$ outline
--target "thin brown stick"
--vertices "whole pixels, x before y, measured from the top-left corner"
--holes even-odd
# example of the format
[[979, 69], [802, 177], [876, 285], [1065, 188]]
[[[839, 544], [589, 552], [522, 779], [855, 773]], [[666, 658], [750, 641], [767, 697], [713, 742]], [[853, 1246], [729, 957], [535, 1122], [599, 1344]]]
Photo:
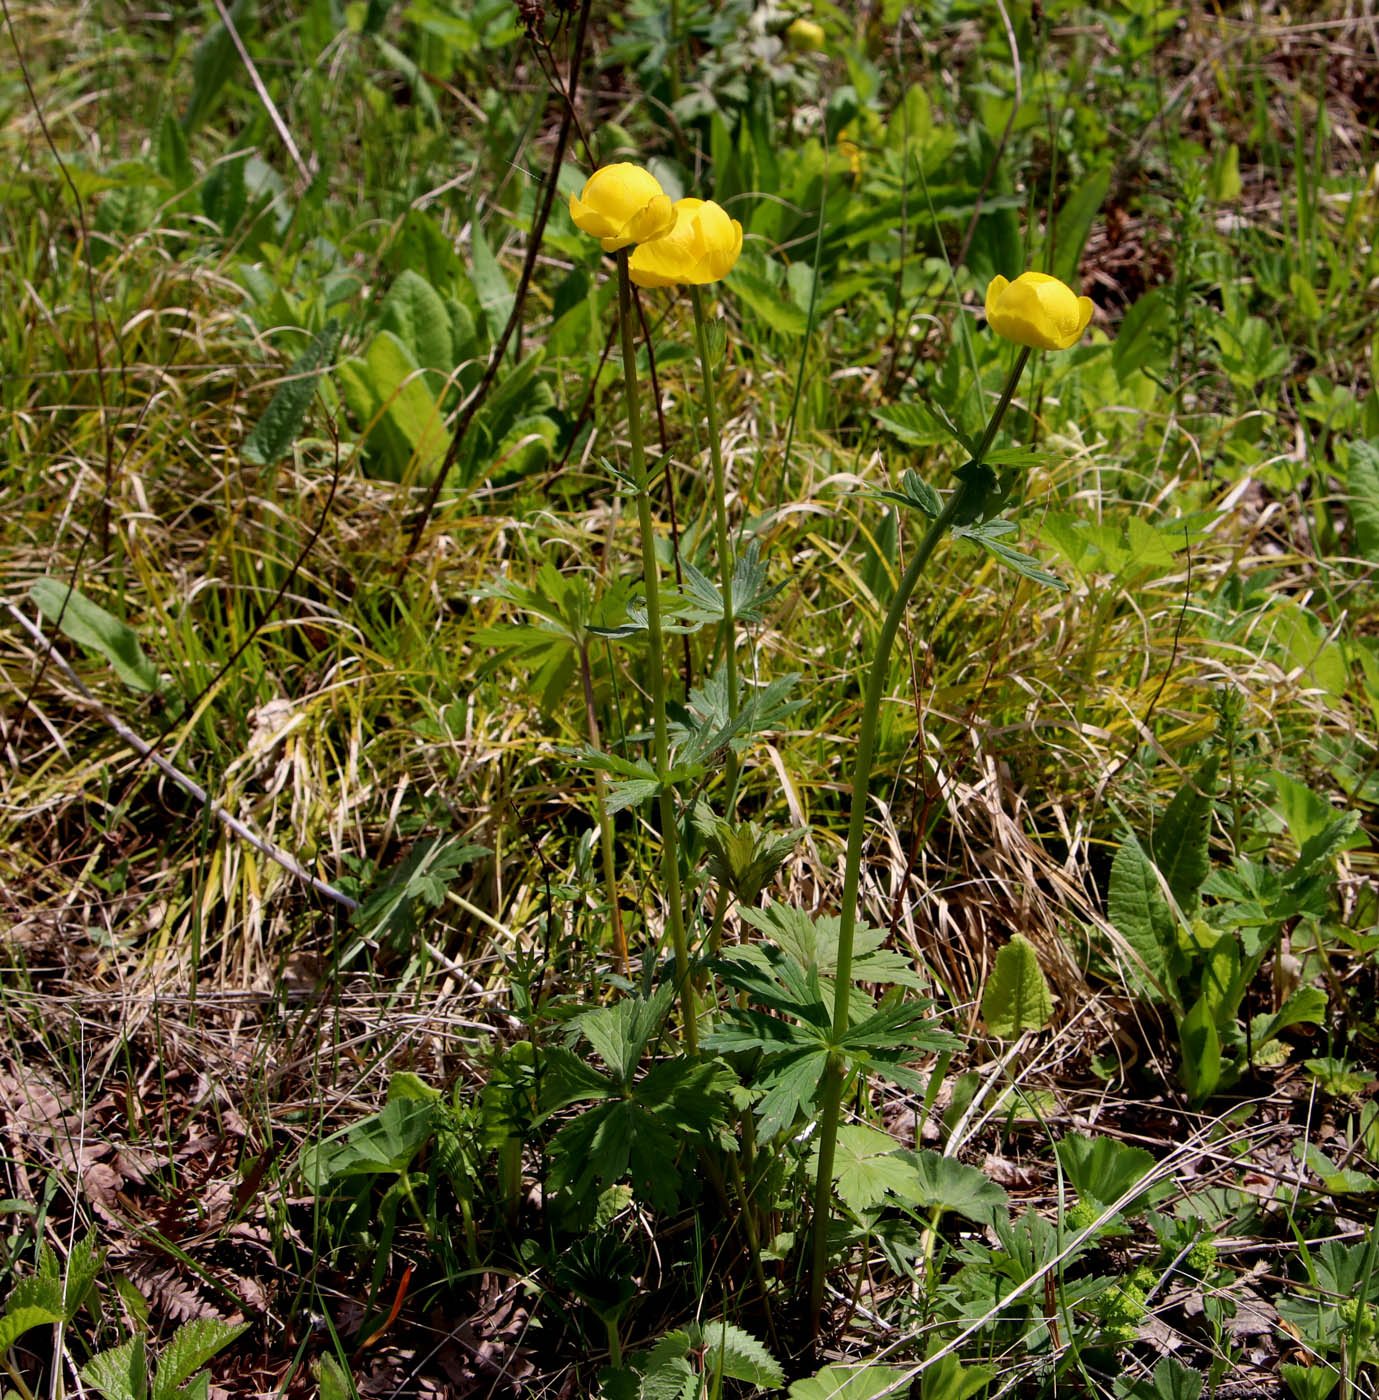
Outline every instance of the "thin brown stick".
[[430, 487], [421, 512], [410, 532], [406, 548], [395, 572], [394, 581], [399, 584], [411, 563], [471, 424], [492, 388], [509, 343], [520, 322], [544, 233], [554, 202], [561, 166], [574, 121], [574, 99], [578, 83], [591, 0], [583, 0], [573, 46], [568, 88], [560, 91], [564, 109], [541, 203], [532, 226], [521, 274], [516, 288], [509, 318], [492, 350], [484, 375], [464, 404], [445, 456]]

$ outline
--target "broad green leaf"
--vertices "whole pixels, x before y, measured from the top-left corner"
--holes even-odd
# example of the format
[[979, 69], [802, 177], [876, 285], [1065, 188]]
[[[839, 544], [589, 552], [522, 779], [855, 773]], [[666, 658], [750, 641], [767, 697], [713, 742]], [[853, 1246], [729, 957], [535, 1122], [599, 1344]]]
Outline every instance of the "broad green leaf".
[[308, 1144], [301, 1150], [301, 1167], [304, 1179], [310, 1189], [320, 1191], [337, 1180], [361, 1175], [394, 1174], [407, 1170], [418, 1153], [431, 1136], [434, 1129], [436, 1106], [433, 1102], [403, 1098], [387, 1103], [382, 1110], [361, 1120], [315, 1144]]
[[491, 336], [495, 340], [500, 337], [511, 314], [515, 296], [480, 226], [474, 222], [471, 233], [473, 265], [472, 281]]
[[1369, 563], [1379, 565], [1379, 444], [1366, 440], [1358, 440], [1350, 444], [1346, 502], [1352, 528], [1355, 554]]
[[1325, 1400], [1335, 1388], [1340, 1378], [1340, 1369], [1329, 1364], [1305, 1365], [1284, 1362], [1280, 1365], [1279, 1372], [1295, 1400]]
[[[907, 1185], [914, 1176], [913, 1168], [897, 1155], [899, 1146], [889, 1134], [864, 1124], [846, 1124], [838, 1129], [833, 1175], [838, 1196], [850, 1209], [859, 1212], [881, 1202], [890, 1190], [904, 1198]], [[817, 1173], [818, 1155], [817, 1144], [812, 1154], [813, 1170]]]
[[[409, 267], [398, 275], [383, 300], [379, 327], [393, 332], [406, 345], [422, 368], [446, 374], [453, 368], [454, 339], [450, 312], [445, 302], [429, 281]], [[439, 389], [436, 379], [431, 379], [433, 389]]]
[[93, 1229], [73, 1246], [69, 1254], [63, 1285], [64, 1312], [69, 1323], [74, 1321], [77, 1313], [87, 1298], [105, 1260], [106, 1250], [97, 1247], [96, 1234]]
[[1140, 1379], [1132, 1380], [1128, 1375], [1116, 1381], [1116, 1394], [1123, 1400], [1198, 1400], [1201, 1393], [1204, 1379], [1201, 1372], [1191, 1369], [1172, 1357], [1166, 1357], [1157, 1364], [1151, 1381]]
[[857, 1367], [840, 1365], [826, 1366], [812, 1377], [794, 1382], [788, 1390], [789, 1400], [881, 1400], [899, 1396], [908, 1391], [909, 1373], [895, 1368], [874, 1364]]
[[1132, 989], [1151, 1000], [1161, 1000], [1168, 977], [1168, 951], [1174, 944], [1174, 922], [1172, 912], [1162, 895], [1154, 866], [1137, 839], [1128, 834], [1113, 860], [1108, 897], [1108, 915], [1116, 929], [1143, 962], [1149, 978], [1137, 966], [1128, 967], [1127, 973]]
[[149, 1367], [143, 1333], [136, 1333], [134, 1337], [121, 1345], [97, 1354], [81, 1368], [81, 1377], [84, 1383], [99, 1390], [110, 1400], [147, 1400], [149, 1380]]
[[1167, 357], [1160, 335], [1166, 335], [1173, 313], [1171, 289], [1157, 287], [1144, 294], [1129, 310], [1123, 318], [1112, 345], [1112, 364], [1118, 380], [1123, 384], [1134, 371], [1147, 366], [1160, 367]]
[[627, 996], [610, 1006], [583, 1014], [574, 1020], [573, 1026], [589, 1043], [622, 1083], [630, 1083], [648, 1042], [660, 1032], [674, 995], [674, 985], [669, 981], [656, 989], [651, 997]]
[[45, 617], [73, 641], [105, 658], [111, 665], [119, 679], [129, 688], [144, 693], [157, 692], [160, 683], [158, 673], [143, 651], [136, 634], [128, 625], [64, 583], [47, 577], [38, 579], [30, 586], [30, 596]]
[[926, 1214], [936, 1208], [942, 1211], [953, 1211], [978, 1224], [991, 1225], [999, 1213], [1009, 1208], [1008, 1193], [978, 1169], [928, 1149], [918, 1150], [902, 1150], [898, 1155], [908, 1169], [908, 1178], [902, 1188], [893, 1188], [897, 1197]]
[[153, 1400], [173, 1400], [178, 1395], [179, 1387], [214, 1356], [249, 1328], [249, 1322], [233, 1324], [218, 1318], [205, 1317], [187, 1321], [176, 1332], [159, 1358], [156, 1377], [152, 1390]]
[[319, 1400], [355, 1400], [355, 1394], [351, 1382], [335, 1357], [330, 1352], [323, 1352], [313, 1368], [319, 1391]]
[[1198, 1106], [1209, 1098], [1220, 1082], [1222, 1062], [1221, 1045], [1212, 1006], [1208, 998], [1204, 996], [1197, 999], [1180, 1024], [1180, 1038], [1182, 1057], [1182, 1077], [1192, 1103]]
[[1181, 787], [1156, 825], [1149, 844], [1150, 854], [1179, 907], [1186, 914], [1191, 914], [1200, 902], [1200, 891], [1210, 869], [1208, 844], [1219, 755], [1212, 755]]
[[773, 330], [792, 337], [804, 336], [808, 326], [808, 317], [784, 293], [771, 285], [768, 281], [739, 265], [729, 276], [726, 285], [757, 317]]
[[157, 143], [157, 164], [160, 174], [167, 180], [174, 190], [184, 191], [195, 182], [195, 174], [191, 165], [185, 133], [181, 125], [169, 112], [165, 112], [159, 125]]
[[443, 417], [421, 369], [410, 350], [392, 332], [384, 330], [373, 338], [363, 359], [355, 356], [339, 365], [337, 373], [349, 407], [369, 433], [369, 446], [379, 452], [390, 476], [398, 479], [415, 459], [421, 480], [429, 482], [445, 453], [446, 444]]
[[[214, 109], [224, 85], [238, 68], [240, 61], [233, 37], [223, 22], [217, 21], [206, 33], [196, 48], [192, 61], [192, 95], [181, 121], [182, 131], [188, 135], [196, 131]], [[227, 13], [240, 38], [246, 37], [254, 12], [253, 0], [236, 0]]]
[[[950, 1353], [930, 1363], [921, 1376], [920, 1400], [967, 1400], [992, 1382], [998, 1374], [996, 1367], [980, 1364], [963, 1364], [955, 1354]], [[936, 1340], [930, 1347], [931, 1352], [937, 1351], [942, 1345]]]
[[[1119, 1142], [1106, 1136], [1090, 1137], [1077, 1133], [1069, 1133], [1055, 1144], [1055, 1153], [1064, 1174], [1081, 1199], [1091, 1199], [1107, 1205], [1118, 1200], [1153, 1169], [1156, 1159], [1144, 1148]], [[1138, 1206], [1148, 1201], [1143, 1193], [1121, 1209], [1132, 1214]]]
[[[26, 1302], [17, 1296], [21, 1285], [17, 1285], [6, 1302], [4, 1315], [0, 1315], [0, 1354], [4, 1354], [25, 1333], [35, 1328], [54, 1325], [65, 1321], [62, 1306], [62, 1289], [59, 1282], [50, 1301], [58, 1306], [32, 1301]], [[28, 1279], [22, 1283], [32, 1284], [38, 1280]]]
[[331, 320], [293, 364], [286, 379], [278, 385], [267, 408], [246, 439], [241, 453], [245, 460], [258, 465], [272, 465], [286, 453], [301, 431], [322, 367], [333, 357], [339, 338], [337, 321]]
[[702, 1325], [692, 1324], [687, 1329], [689, 1347], [701, 1353], [705, 1370], [713, 1376], [721, 1376], [748, 1384], [758, 1389], [778, 1389], [785, 1383], [783, 1370], [764, 1345], [740, 1326], [720, 1320]]
[[903, 476], [900, 492], [884, 491], [876, 493], [881, 497], [912, 509], [916, 509], [930, 519], [936, 518], [942, 511], [942, 501], [938, 493], [918, 476], [913, 470], [907, 469]]
[[982, 1016], [992, 1034], [1002, 1039], [1016, 1039], [1026, 1031], [1041, 1029], [1053, 1016], [1053, 1004], [1049, 988], [1038, 962], [1036, 951], [1027, 938], [1017, 933], [999, 951], [981, 1000]]
[[1294, 991], [1276, 1014], [1262, 1013], [1254, 1018], [1251, 1024], [1252, 1037], [1256, 1045], [1268, 1042], [1290, 1026], [1304, 1023], [1323, 1024], [1328, 1003], [1326, 993], [1318, 987], [1304, 986]]
[[1338, 811], [1327, 799], [1287, 773], [1275, 769], [1267, 775], [1267, 780], [1273, 788], [1278, 800], [1278, 808], [1288, 826], [1289, 832], [1299, 849], [1305, 849], [1325, 832], [1334, 832], [1334, 824], [1353, 815]]
[[1108, 165], [1095, 170], [1083, 178], [1067, 197], [1056, 218], [1052, 274], [1067, 284], [1074, 284], [1089, 232], [1109, 189], [1112, 168]]

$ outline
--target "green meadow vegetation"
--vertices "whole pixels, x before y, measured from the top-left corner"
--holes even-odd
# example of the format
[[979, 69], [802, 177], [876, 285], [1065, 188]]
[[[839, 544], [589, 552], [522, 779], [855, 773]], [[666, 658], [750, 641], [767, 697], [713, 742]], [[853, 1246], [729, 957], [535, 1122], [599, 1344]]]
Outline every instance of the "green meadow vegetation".
[[867, 0], [398, 0], [2, 0], [0, 268], [0, 1397], [599, 1397], [603, 1400], [991, 1400], [1076, 1394], [1115, 1400], [1346, 1400], [1379, 1394], [1379, 597], [1379, 37], [1372, 6]]

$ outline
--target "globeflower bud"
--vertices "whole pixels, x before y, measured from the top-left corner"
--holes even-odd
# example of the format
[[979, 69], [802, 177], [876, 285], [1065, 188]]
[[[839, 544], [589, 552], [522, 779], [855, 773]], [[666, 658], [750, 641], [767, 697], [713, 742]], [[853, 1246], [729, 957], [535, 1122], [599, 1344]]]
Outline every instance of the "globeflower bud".
[[670, 233], [651, 241], [641, 243], [630, 256], [629, 271], [633, 282], [642, 287], [663, 287], [686, 284], [703, 285], [725, 277], [737, 261], [743, 242], [742, 226], [716, 203], [687, 197], [674, 204], [675, 223]]
[[825, 49], [825, 34], [822, 26], [811, 20], [797, 17], [786, 29], [785, 36], [788, 48], [795, 52], [817, 52]]
[[1093, 304], [1088, 297], [1078, 296], [1063, 282], [1046, 274], [1030, 271], [1020, 275], [1013, 283], [999, 274], [990, 282], [986, 295], [985, 308], [988, 322], [997, 335], [1032, 349], [1063, 350], [1070, 348], [1080, 339], [1092, 316]]
[[574, 223], [583, 231], [599, 239], [604, 252], [615, 252], [632, 244], [660, 238], [674, 228], [675, 216], [670, 199], [650, 172], [635, 164], [623, 162], [605, 166], [594, 172], [585, 185], [581, 196], [569, 198], [569, 211]]

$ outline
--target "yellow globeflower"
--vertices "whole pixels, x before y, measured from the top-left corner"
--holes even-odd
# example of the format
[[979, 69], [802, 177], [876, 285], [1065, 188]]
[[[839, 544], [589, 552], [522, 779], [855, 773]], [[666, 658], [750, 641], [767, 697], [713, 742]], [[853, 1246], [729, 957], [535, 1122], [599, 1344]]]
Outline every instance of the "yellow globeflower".
[[786, 42], [789, 49], [796, 52], [813, 52], [822, 51], [825, 46], [825, 32], [819, 24], [809, 19], [797, 18], [788, 27], [785, 32]]
[[572, 219], [581, 230], [600, 239], [604, 252], [615, 252], [629, 245], [659, 238], [670, 232], [676, 220], [670, 199], [650, 172], [635, 164], [623, 162], [601, 167], [587, 181], [580, 197], [570, 196], [569, 208]]
[[737, 261], [743, 242], [742, 226], [716, 203], [687, 197], [674, 204], [675, 221], [673, 229], [662, 237], [640, 244], [630, 256], [629, 269], [632, 280], [641, 287], [662, 287], [686, 284], [702, 285], [724, 278]]
[[1081, 338], [1092, 316], [1093, 304], [1087, 296], [1078, 297], [1064, 282], [1046, 274], [1030, 271], [1019, 276], [1013, 283], [998, 275], [988, 285], [985, 306], [988, 322], [999, 335], [1020, 345], [1042, 350], [1066, 350]]

